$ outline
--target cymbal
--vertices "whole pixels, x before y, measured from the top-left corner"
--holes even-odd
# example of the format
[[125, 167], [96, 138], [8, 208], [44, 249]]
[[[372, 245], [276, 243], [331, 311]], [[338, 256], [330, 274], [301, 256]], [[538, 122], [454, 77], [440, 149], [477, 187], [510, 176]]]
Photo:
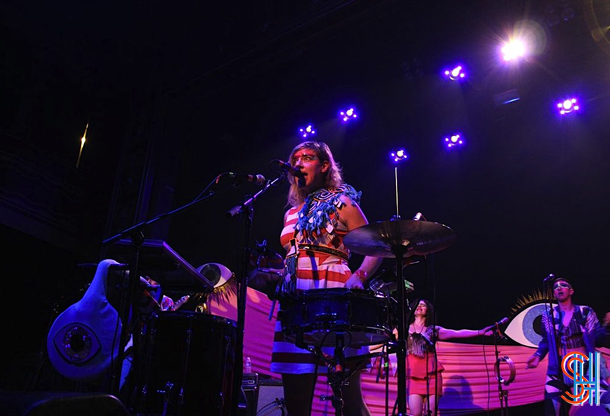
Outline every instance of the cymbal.
[[354, 229], [345, 236], [344, 241], [345, 246], [356, 253], [369, 256], [388, 258], [394, 258], [398, 255], [406, 256], [430, 254], [444, 249], [451, 245], [456, 239], [456, 233], [450, 228], [440, 223], [417, 220], [391, 220], [373, 223]]

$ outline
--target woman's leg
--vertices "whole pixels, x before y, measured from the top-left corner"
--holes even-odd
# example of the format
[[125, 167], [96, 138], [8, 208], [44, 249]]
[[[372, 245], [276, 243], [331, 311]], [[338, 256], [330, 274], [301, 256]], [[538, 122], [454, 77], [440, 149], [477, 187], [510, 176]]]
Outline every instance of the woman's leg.
[[[429, 398], [429, 405], [428, 409], [429, 411], [425, 414], [435, 416], [439, 413], [434, 411], [436, 411], [436, 402], [437, 396], [435, 395], [430, 395]], [[428, 405], [428, 401], [426, 401], [427, 406]]]
[[313, 397], [312, 394], [315, 387], [315, 379], [314, 374], [282, 374], [283, 387], [284, 391], [284, 399], [287, 410], [288, 416], [310, 416], [310, 411]]
[[342, 414], [345, 416], [370, 416], [370, 412], [363, 398], [361, 387], [361, 372], [357, 371], [349, 379], [349, 385], [343, 386], [341, 388], [342, 396], [344, 405]]
[[424, 399], [423, 395], [416, 394], [412, 394], [408, 396], [409, 414], [413, 416], [422, 416], [423, 411]]

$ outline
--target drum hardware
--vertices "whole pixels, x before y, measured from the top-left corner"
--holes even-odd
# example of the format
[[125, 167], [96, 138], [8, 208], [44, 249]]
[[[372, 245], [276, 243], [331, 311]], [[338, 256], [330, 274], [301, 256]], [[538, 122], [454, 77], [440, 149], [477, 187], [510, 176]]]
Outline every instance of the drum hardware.
[[[351, 357], [345, 357], [345, 348], [385, 343], [392, 334], [387, 298], [367, 290], [358, 290], [343, 288], [307, 290], [299, 293], [282, 292], [279, 298], [280, 304], [279, 316], [285, 338], [299, 347], [310, 351], [324, 362], [328, 369], [328, 380], [334, 395], [323, 396], [321, 400], [331, 400], [337, 415], [341, 415], [344, 403], [341, 394], [341, 386], [345, 385], [354, 373], [365, 366], [370, 359], [381, 354], [376, 353]], [[346, 361], [359, 360], [360, 364], [350, 369], [346, 369]], [[334, 355], [324, 353], [323, 348], [334, 346]]]
[[324, 355], [324, 359], [328, 368], [328, 381], [333, 392], [333, 396], [325, 395], [320, 396], [322, 401], [331, 400], [337, 416], [341, 416], [344, 403], [342, 397], [341, 386], [345, 385], [350, 376], [354, 373], [354, 370], [345, 373], [345, 360], [346, 362], [344, 351], [345, 346], [344, 339], [344, 331], [338, 331], [335, 336], [335, 344], [334, 355], [332, 359], [330, 359]]
[[280, 298], [280, 311], [282, 330], [287, 340], [302, 348], [309, 346], [336, 346], [336, 334], [340, 334], [347, 347], [358, 347], [376, 344], [382, 344], [388, 340], [392, 332], [390, 318], [390, 309], [386, 298], [367, 290], [361, 290], [340, 288], [310, 290], [299, 293], [290, 293], [282, 294]]
[[[396, 274], [394, 269], [390, 270], [384, 268], [379, 272], [365, 282], [365, 287], [379, 294], [389, 297], [392, 292], [396, 292]], [[404, 280], [405, 289], [407, 293], [414, 291], [414, 283]], [[416, 263], [408, 263], [412, 265]]]
[[[358, 254], [387, 258], [395, 258], [396, 262], [395, 271], [402, 270], [401, 275], [396, 278], [404, 281], [404, 271], [403, 267], [405, 259], [412, 256], [424, 256], [445, 249], [455, 241], [455, 233], [451, 228], [438, 223], [419, 220], [403, 220], [397, 219], [369, 224], [351, 231], [344, 237], [344, 243], [347, 248]], [[398, 396], [397, 403], [398, 415], [406, 415], [406, 310], [406, 286], [397, 282], [398, 320], [398, 339], [396, 344], [398, 372]]]
[[249, 250], [250, 254], [250, 260], [249, 265], [258, 269], [270, 268], [273, 269], [284, 269], [284, 260], [282, 256], [278, 253], [272, 250], [267, 247], [267, 242], [268, 241], [264, 240], [260, 243], [256, 242], [256, 249]]
[[153, 315], [146, 331], [143, 358], [147, 365], [138, 372], [140, 391], [138, 414], [184, 415], [203, 414], [214, 416], [230, 416], [233, 393], [232, 385], [235, 376], [234, 353], [236, 346], [236, 322], [214, 315], [191, 312], [165, 312], [161, 311]]
[[[341, 390], [341, 386], [348, 384], [348, 381], [352, 375], [366, 366], [370, 359], [379, 355], [382, 353], [371, 353], [350, 358], [346, 358], [344, 351], [347, 345], [344, 341], [345, 332], [341, 331], [337, 331], [335, 335], [335, 344], [334, 355], [331, 356], [323, 352], [322, 346], [307, 346], [308, 350], [323, 360], [328, 369], [328, 383], [333, 391], [333, 395], [322, 395], [320, 400], [325, 401], [330, 400], [335, 410], [335, 416], [341, 416], [344, 403]], [[359, 360], [360, 364], [348, 370], [345, 364], [351, 360]]]

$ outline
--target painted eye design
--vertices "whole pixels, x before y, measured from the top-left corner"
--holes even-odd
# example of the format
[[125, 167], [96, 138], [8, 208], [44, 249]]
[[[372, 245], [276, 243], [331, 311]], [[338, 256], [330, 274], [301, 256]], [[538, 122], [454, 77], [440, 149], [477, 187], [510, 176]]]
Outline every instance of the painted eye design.
[[53, 339], [53, 342], [60, 356], [69, 363], [76, 365], [82, 364], [90, 360], [100, 352], [101, 348], [101, 343], [94, 331], [86, 325], [77, 322], [67, 325], [59, 330]]
[[538, 302], [529, 305], [517, 314], [511, 321], [504, 332], [509, 338], [522, 345], [536, 348], [542, 337], [542, 316], [549, 307], [548, 302]]

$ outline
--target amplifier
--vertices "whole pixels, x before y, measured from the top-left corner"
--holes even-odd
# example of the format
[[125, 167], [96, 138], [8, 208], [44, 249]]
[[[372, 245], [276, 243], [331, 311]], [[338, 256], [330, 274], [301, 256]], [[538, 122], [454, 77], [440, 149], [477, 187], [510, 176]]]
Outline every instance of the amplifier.
[[281, 380], [263, 378], [257, 373], [244, 373], [242, 379], [243, 400], [246, 403], [241, 403], [240, 409], [241, 411], [240, 416], [284, 416], [286, 413], [284, 402], [283, 385]]
[[238, 405], [240, 412], [239, 416], [257, 416], [255, 411], [259, 393], [258, 386], [258, 373], [244, 373], [242, 377], [242, 399]]
[[261, 379], [259, 382], [259, 389], [256, 409], [256, 416], [283, 416], [287, 413], [284, 404], [284, 398], [283, 385], [281, 380], [268, 379], [268, 380]]

